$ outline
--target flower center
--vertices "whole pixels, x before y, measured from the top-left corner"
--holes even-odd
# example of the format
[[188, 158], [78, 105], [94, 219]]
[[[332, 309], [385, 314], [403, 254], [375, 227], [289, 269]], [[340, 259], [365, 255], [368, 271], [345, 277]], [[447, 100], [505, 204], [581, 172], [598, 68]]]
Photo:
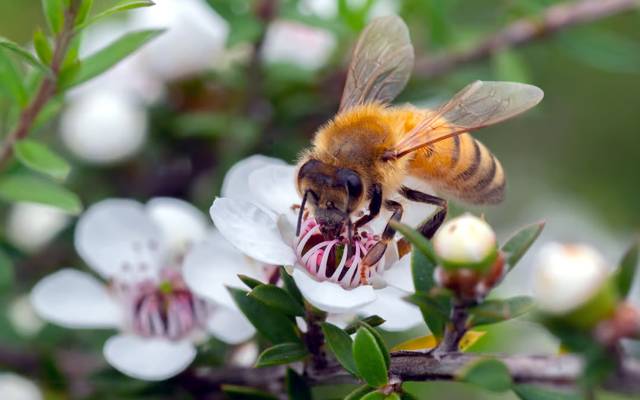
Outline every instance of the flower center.
[[136, 283], [124, 282], [117, 282], [115, 286], [117, 293], [129, 311], [128, 318], [131, 329], [137, 334], [147, 337], [164, 337], [174, 340], [184, 338], [197, 329], [205, 328], [205, 322], [210, 311], [210, 306], [204, 301], [196, 297], [186, 286], [179, 272], [171, 268], [165, 268], [161, 273], [161, 278], [157, 281], [149, 279]]
[[305, 267], [310, 274], [320, 281], [328, 280], [339, 284], [346, 289], [351, 289], [361, 285], [364, 277], [366, 283], [371, 281], [373, 277], [381, 273], [384, 267], [382, 260], [364, 271], [361, 262], [367, 253], [379, 240], [379, 236], [374, 234], [367, 228], [362, 228], [354, 233], [350, 245], [344, 234], [330, 240], [326, 240], [321, 233], [319, 225], [314, 218], [309, 217], [303, 221], [300, 234], [296, 247], [296, 254], [300, 263]]

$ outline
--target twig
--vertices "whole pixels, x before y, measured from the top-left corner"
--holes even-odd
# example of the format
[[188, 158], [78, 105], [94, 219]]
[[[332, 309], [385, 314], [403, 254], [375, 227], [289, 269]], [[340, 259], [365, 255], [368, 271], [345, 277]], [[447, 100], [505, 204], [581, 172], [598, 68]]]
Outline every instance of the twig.
[[74, 23], [79, 5], [79, 1], [72, 1], [70, 6], [65, 11], [65, 15], [63, 28], [56, 38], [53, 53], [49, 74], [45, 76], [30, 104], [22, 111], [17, 125], [13, 131], [8, 134], [0, 147], [0, 170], [5, 167], [12, 153], [15, 142], [26, 137], [38, 115], [42, 109], [55, 94], [57, 89], [57, 80], [68, 49], [74, 35]]
[[454, 305], [451, 311], [451, 317], [446, 327], [443, 339], [439, 346], [435, 350], [435, 356], [452, 352], [457, 352], [459, 349], [459, 344], [467, 331], [468, 311], [468, 304], [454, 304]]
[[520, 46], [574, 26], [587, 23], [638, 8], [640, 4], [639, 0], [580, 0], [552, 6], [545, 10], [542, 15], [534, 18], [525, 18], [517, 20], [491, 36], [468, 49], [450, 53], [436, 58], [422, 58], [416, 62], [415, 75], [424, 78], [434, 78], [445, 74], [463, 65], [481, 60], [507, 48]]

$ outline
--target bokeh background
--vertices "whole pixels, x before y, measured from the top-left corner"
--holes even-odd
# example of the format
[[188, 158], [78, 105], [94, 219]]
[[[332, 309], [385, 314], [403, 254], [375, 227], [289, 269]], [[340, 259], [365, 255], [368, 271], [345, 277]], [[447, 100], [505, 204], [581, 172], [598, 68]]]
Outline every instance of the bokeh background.
[[[159, 7], [125, 13], [87, 30], [81, 53], [88, 54], [129, 30], [152, 26], [169, 27], [168, 32], [101, 78], [73, 90], [61, 107], [59, 116], [33, 133], [71, 160], [74, 168], [67, 185], [79, 195], [86, 206], [108, 197], [129, 197], [144, 201], [156, 196], [182, 197], [206, 211], [220, 187], [225, 171], [236, 161], [256, 152], [293, 161], [318, 127], [336, 112], [353, 40], [371, 17], [388, 14], [401, 14], [409, 25], [418, 60], [424, 61], [471, 46], [519, 18], [534, 18], [545, 8], [560, 2], [549, 0], [292, 0], [275, 2], [240, 0], [159, 0]], [[540, 240], [583, 241], [597, 246], [612, 264], [640, 227], [640, 179], [638, 161], [640, 154], [640, 14], [637, 10], [559, 32], [514, 49], [504, 48], [476, 63], [460, 65], [435, 77], [417, 73], [397, 101], [433, 107], [473, 80], [514, 80], [535, 84], [545, 90], [544, 102], [524, 116], [476, 134], [501, 160], [508, 176], [507, 201], [496, 207], [473, 210], [485, 214], [503, 238], [523, 224], [546, 219], [548, 225]], [[43, 206], [0, 204], [0, 245], [16, 262], [13, 275], [0, 280], [0, 370], [16, 363], [22, 370], [32, 369], [47, 397], [138, 398], [188, 395], [136, 382], [111, 371], [101, 371], [96, 360], [105, 333], [67, 331], [40, 323], [31, 313], [24, 295], [40, 276], [65, 266], [81, 264], [72, 245], [74, 218]], [[525, 352], [552, 352], [555, 345], [545, 332], [526, 321], [499, 325], [477, 345], [477, 350]], [[38, 0], [0, 0], [0, 34], [20, 43], [28, 43], [35, 28], [45, 26]], [[528, 272], [533, 258], [530, 254], [500, 289], [503, 293], [527, 293]], [[415, 389], [429, 393], [449, 393], [449, 398], [487, 397], [463, 385], [427, 384]], [[90, 379], [74, 379], [66, 362], [77, 366], [75, 370], [95, 372]], [[222, 363], [222, 349], [212, 345], [208, 357]], [[0, 95], [0, 127], [5, 120], [4, 98]], [[106, 0], [95, 0], [96, 10], [113, 4]], [[86, 358], [77, 359], [78, 350], [86, 351]]]

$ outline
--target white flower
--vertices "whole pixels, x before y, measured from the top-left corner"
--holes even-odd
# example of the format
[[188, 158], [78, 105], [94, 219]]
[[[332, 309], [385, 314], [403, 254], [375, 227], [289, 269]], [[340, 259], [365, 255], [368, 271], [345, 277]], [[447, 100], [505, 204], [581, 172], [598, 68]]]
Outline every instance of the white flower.
[[156, 0], [154, 6], [141, 9], [131, 12], [132, 24], [137, 29], [164, 28], [168, 30], [140, 51], [140, 56], [147, 70], [155, 76], [164, 81], [183, 78], [189, 75], [205, 71], [213, 66], [215, 62], [224, 50], [227, 37], [229, 33], [229, 24], [221, 17], [203, 0]]
[[446, 263], [461, 265], [484, 263], [489, 257], [496, 254], [497, 243], [495, 234], [490, 225], [483, 220], [467, 213], [463, 215], [446, 222], [436, 233], [433, 239], [434, 252]]
[[28, 252], [34, 252], [40, 249], [50, 242], [55, 236], [67, 226], [70, 217], [65, 213], [54, 207], [33, 203], [16, 203], [11, 208], [7, 217], [6, 232], [8, 240], [17, 247]]
[[[76, 228], [75, 243], [77, 251], [89, 266], [109, 283], [105, 284], [89, 274], [71, 269], [64, 269], [47, 276], [36, 285], [31, 294], [32, 305], [42, 318], [67, 328], [114, 328], [121, 331], [105, 342], [104, 355], [110, 364], [127, 375], [143, 380], [163, 380], [180, 372], [192, 362], [196, 354], [195, 345], [211, 334], [229, 343], [241, 343], [253, 335], [254, 329], [240, 312], [231, 304], [217, 304], [194, 293], [185, 284], [182, 272], [182, 260], [197, 252], [203, 242], [217, 236], [216, 231], [208, 232], [201, 213], [183, 201], [167, 198], [158, 198], [145, 205], [129, 200], [105, 200], [90, 207], [80, 219]], [[184, 226], [194, 227], [201, 224], [199, 228], [186, 231], [180, 228]], [[188, 248], [186, 255], [176, 250]], [[219, 266], [211, 263], [212, 270]]]
[[305, 69], [311, 70], [315, 70], [325, 65], [336, 46], [336, 40], [333, 34], [329, 31], [322, 29], [316, 28], [292, 21], [279, 20], [270, 24], [267, 30], [262, 51], [262, 55], [267, 62], [272, 63], [277, 62], [293, 64]]
[[11, 373], [0, 373], [0, 399], [7, 400], [42, 400], [43, 398], [42, 394], [38, 387], [31, 381], [21, 376]]
[[607, 280], [609, 271], [601, 255], [592, 248], [588, 246], [576, 244], [561, 244], [552, 242], [547, 244], [540, 250], [533, 277], [533, 286], [534, 296], [538, 305], [543, 311], [553, 314], [565, 314], [578, 308], [590, 300], [599, 290]]
[[[292, 276], [306, 299], [315, 306], [330, 313], [342, 313], [365, 312], [375, 313], [390, 322], [383, 328], [401, 330], [415, 325], [421, 321], [417, 308], [399, 299], [413, 290], [408, 255], [398, 261], [395, 246], [391, 245], [380, 263], [374, 267], [368, 276], [370, 282], [383, 289], [376, 290], [371, 284], [360, 285], [360, 274], [354, 272], [358, 267], [344, 256], [331, 265], [327, 260], [327, 254], [333, 254], [331, 248], [340, 245], [331, 241], [311, 246], [316, 227], [308, 219], [300, 239], [295, 237], [295, 227], [297, 211], [293, 208], [301, 202], [295, 187], [295, 167], [286, 164], [279, 160], [257, 155], [241, 161], [230, 169], [223, 182], [222, 197], [215, 200], [211, 208], [211, 215], [217, 228], [232, 244], [249, 257], [269, 265], [294, 266]], [[370, 234], [360, 239], [359, 245], [364, 252], [370, 247], [374, 228], [366, 226]], [[326, 253], [320, 253], [318, 245], [325, 246]], [[394, 306], [387, 306], [386, 300], [393, 302]]]
[[31, 337], [36, 335], [43, 328], [45, 323], [38, 317], [27, 295], [23, 295], [18, 297], [10, 303], [7, 312], [7, 317], [16, 332], [21, 335], [27, 337]]

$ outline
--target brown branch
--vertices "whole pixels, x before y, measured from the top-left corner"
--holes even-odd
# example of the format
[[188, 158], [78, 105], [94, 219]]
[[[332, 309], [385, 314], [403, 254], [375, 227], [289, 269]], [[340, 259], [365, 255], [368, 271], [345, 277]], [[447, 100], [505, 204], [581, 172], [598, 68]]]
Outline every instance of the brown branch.
[[12, 153], [15, 142], [26, 137], [40, 112], [52, 97], [56, 94], [57, 86], [57, 82], [62, 65], [74, 35], [74, 24], [80, 1], [72, 1], [70, 7], [65, 10], [65, 15], [63, 28], [56, 38], [50, 68], [49, 74], [44, 77], [36, 93], [31, 102], [22, 112], [18, 122], [14, 130], [8, 134], [0, 147], [0, 169], [4, 168], [9, 160]]
[[434, 58], [429, 57], [421, 59], [416, 62], [415, 75], [424, 78], [434, 78], [445, 74], [461, 66], [484, 59], [504, 49], [523, 45], [533, 41], [553, 34], [557, 32], [574, 26], [591, 22], [638, 8], [640, 4], [639, 0], [582, 0], [563, 3], [549, 7], [540, 16], [520, 19], [515, 21], [493, 35], [467, 49], [453, 52]]

